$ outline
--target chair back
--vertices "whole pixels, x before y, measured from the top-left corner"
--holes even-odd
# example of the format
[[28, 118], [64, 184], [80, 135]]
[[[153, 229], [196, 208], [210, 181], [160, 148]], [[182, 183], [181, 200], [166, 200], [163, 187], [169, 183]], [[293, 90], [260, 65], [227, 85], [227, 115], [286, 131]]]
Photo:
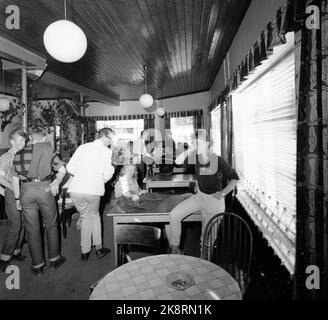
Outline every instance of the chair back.
[[226, 212], [215, 215], [207, 224], [203, 237], [202, 248], [202, 258], [212, 262], [220, 266], [232, 275], [239, 285], [242, 292], [244, 295], [250, 280], [250, 270], [252, 258], [253, 246], [253, 238], [251, 230], [249, 226], [245, 220], [234, 213]]
[[142, 246], [150, 248], [154, 250], [158, 250], [160, 242], [161, 234], [161, 230], [158, 228], [150, 226], [138, 225], [127, 225], [118, 225], [115, 231], [116, 233], [117, 250], [118, 258], [118, 265], [123, 265], [126, 261], [129, 262], [133, 260], [129, 254], [129, 249], [131, 245]]

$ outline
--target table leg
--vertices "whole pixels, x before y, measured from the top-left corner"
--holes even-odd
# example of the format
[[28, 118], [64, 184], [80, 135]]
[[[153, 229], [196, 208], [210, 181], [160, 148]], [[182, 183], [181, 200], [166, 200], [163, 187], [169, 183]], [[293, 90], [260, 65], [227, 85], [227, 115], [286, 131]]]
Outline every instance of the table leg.
[[116, 230], [118, 223], [117, 225], [116, 217], [113, 217], [113, 247], [114, 253], [113, 251], [114, 257], [114, 267], [116, 268], [118, 265], [118, 258], [117, 254], [118, 255], [116, 239]]

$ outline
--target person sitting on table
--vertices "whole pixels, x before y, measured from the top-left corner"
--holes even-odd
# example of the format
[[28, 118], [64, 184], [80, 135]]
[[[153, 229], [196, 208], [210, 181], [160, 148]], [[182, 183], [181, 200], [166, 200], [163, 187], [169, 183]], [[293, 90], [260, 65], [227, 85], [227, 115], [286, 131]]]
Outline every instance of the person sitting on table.
[[115, 198], [118, 199], [122, 196], [132, 200], [133, 201], [138, 201], [139, 199], [139, 195], [147, 193], [145, 192], [147, 191], [141, 189], [138, 184], [137, 180], [137, 176], [138, 174], [136, 166], [132, 164], [127, 164], [122, 167], [119, 177], [115, 184]]
[[[196, 177], [198, 184], [197, 193], [179, 204], [170, 213], [170, 223], [168, 228], [166, 225], [166, 230], [171, 249], [172, 254], [180, 254], [181, 222], [188, 216], [197, 212], [201, 212], [202, 218], [202, 235], [203, 235], [206, 225], [213, 216], [217, 214], [225, 211], [225, 196], [234, 190], [237, 185], [239, 178], [236, 172], [219, 156], [210, 150], [210, 141], [203, 135], [197, 135], [196, 143], [186, 151], [181, 153], [176, 159], [176, 164], [182, 164], [188, 158], [190, 162], [195, 164]], [[222, 190], [222, 179], [231, 180], [226, 187]]]

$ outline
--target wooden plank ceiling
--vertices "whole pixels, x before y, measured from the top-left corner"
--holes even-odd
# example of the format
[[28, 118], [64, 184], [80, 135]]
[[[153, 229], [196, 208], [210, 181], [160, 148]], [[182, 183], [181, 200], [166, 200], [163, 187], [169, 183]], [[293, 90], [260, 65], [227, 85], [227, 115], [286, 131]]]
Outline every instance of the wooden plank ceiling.
[[162, 87], [162, 97], [170, 97], [208, 90], [211, 86], [251, 1], [251, 0], [84, 0], [67, 0], [67, 19], [72, 20], [84, 30], [88, 39], [88, 49], [86, 55], [78, 62], [71, 64], [60, 63], [51, 58], [46, 52], [43, 45], [43, 32], [49, 24], [64, 17], [64, 1], [56, 0], [18, 0], [14, 1], [20, 8], [21, 20], [21, 30], [8, 30], [5, 26], [5, 7], [13, 3], [12, 0], [0, 0], [0, 31], [1, 35], [25, 47], [48, 57], [48, 70], [77, 83], [106, 94], [112, 91], [120, 95], [121, 100], [138, 99], [144, 88], [144, 79], [143, 64], [149, 67], [148, 84], [150, 93], [155, 96], [159, 95], [158, 86]]

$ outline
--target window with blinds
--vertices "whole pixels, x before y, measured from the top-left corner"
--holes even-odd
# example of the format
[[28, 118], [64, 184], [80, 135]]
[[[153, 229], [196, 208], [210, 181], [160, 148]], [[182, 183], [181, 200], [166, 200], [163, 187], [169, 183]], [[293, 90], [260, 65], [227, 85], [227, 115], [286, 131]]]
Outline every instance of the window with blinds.
[[294, 44], [293, 34], [289, 34], [287, 44], [276, 48], [273, 54], [233, 95], [233, 120], [235, 166], [242, 180], [238, 188], [238, 199], [264, 234], [270, 244], [292, 275], [294, 271], [295, 255], [296, 221], [296, 112]]

